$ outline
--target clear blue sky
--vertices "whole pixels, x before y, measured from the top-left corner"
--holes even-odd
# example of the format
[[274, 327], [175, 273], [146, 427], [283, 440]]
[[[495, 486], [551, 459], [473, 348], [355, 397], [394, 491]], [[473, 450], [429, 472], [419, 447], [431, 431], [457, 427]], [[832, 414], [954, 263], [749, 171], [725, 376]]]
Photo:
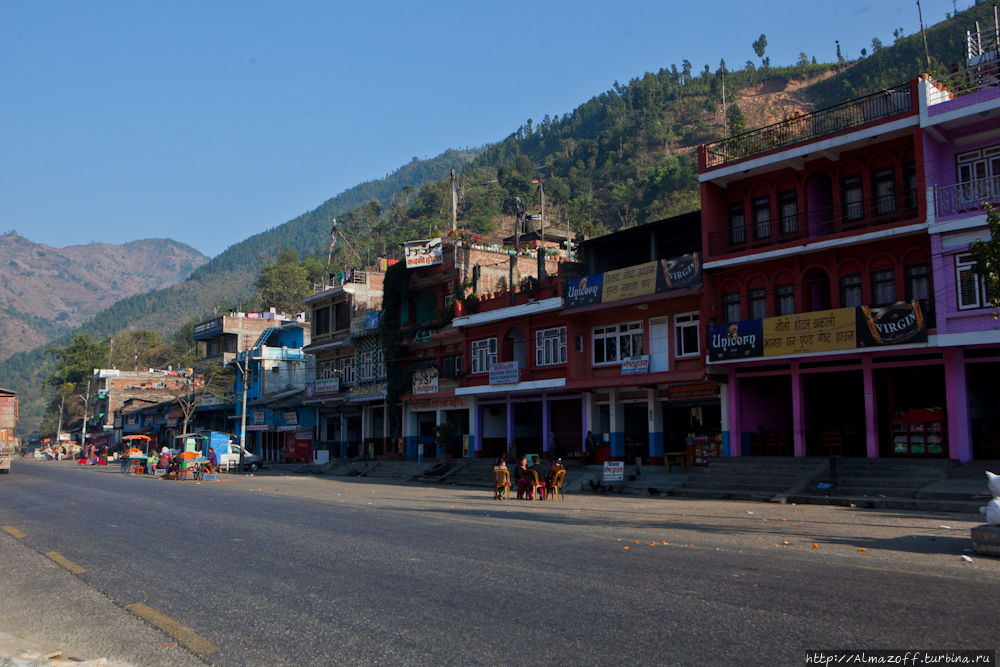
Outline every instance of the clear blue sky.
[[[765, 32], [772, 64], [792, 64], [801, 52], [831, 62], [838, 38], [846, 57], [856, 57], [874, 36], [891, 45], [893, 28], [918, 32], [915, 0], [821, 3], [812, 0], [665, 2], [575, 0], [533, 3], [441, 2], [194, 1], [143, 2], [4, 0], [0, 4], [0, 232], [13, 230], [34, 241], [60, 247], [94, 241], [117, 243], [148, 237], [171, 237], [212, 255], [255, 233], [288, 221], [357, 183], [386, 175], [411, 159], [503, 139], [527, 119], [562, 114], [613, 85], [688, 59], [697, 71], [724, 58], [731, 68], [755, 58], [750, 44]], [[922, 0], [925, 23], [939, 23], [953, 7], [952, 0]]]

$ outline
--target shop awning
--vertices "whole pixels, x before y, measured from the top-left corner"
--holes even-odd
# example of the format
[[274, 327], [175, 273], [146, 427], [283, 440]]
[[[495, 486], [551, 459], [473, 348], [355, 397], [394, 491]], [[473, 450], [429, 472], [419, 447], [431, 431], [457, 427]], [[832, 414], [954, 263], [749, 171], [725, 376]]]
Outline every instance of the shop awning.
[[696, 295], [701, 291], [701, 286], [682, 288], [660, 293], [617, 300], [612, 302], [588, 305], [560, 311], [560, 315], [575, 315], [649, 303], [659, 301], [671, 300], [684, 297]]
[[625, 387], [633, 387], [666, 384], [697, 382], [704, 380], [706, 376], [703, 370], [693, 371], [671, 371], [654, 373], [616, 376], [575, 380], [568, 380], [563, 388], [568, 391], [573, 390], [578, 391], [582, 390]]

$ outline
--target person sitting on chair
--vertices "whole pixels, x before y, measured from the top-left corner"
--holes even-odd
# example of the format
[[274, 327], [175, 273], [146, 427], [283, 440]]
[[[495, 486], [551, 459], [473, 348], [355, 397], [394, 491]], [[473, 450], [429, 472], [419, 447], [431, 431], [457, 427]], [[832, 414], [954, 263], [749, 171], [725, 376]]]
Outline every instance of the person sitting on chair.
[[203, 464], [202, 472], [205, 473], [213, 474], [217, 472], [218, 462], [218, 458], [213, 448], [208, 448], [207, 462]]
[[531, 480], [527, 473], [528, 469], [526, 456], [521, 456], [518, 464], [514, 471], [515, 484], [517, 485], [517, 498], [522, 499], [527, 494], [531, 495]]
[[[541, 460], [539, 456], [535, 455], [533, 458], [534, 463], [530, 468], [537, 474], [539, 482], [544, 482], [547, 478], [547, 474], [544, 468], [541, 464]], [[539, 488], [539, 491], [542, 495], [543, 500], [547, 498], [545, 486]], [[529, 497], [529, 498], [533, 499], [533, 488]]]
[[554, 484], [555, 478], [558, 472], [565, 469], [562, 465], [560, 457], [550, 466], [547, 477], [545, 479], [546, 489], [549, 494], [553, 493], [554, 489]]
[[[508, 470], [505, 462], [503, 458], [499, 458], [495, 460], [495, 465], [493, 469], [494, 473], [494, 479], [496, 479], [496, 471], [506, 471]], [[497, 487], [495, 494], [495, 499], [500, 499], [503, 494], [503, 488]]]

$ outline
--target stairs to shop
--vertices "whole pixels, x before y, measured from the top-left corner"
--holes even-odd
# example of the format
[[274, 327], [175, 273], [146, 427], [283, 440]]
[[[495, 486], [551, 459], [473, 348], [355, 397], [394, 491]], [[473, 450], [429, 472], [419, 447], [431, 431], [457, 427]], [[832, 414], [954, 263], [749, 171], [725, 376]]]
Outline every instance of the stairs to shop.
[[783, 457], [739, 457], [721, 459], [696, 472], [689, 470], [680, 485], [669, 492], [671, 496], [691, 498], [747, 500], [770, 500], [807, 480], [823, 462], [822, 458], [806, 457], [799, 458]]
[[948, 478], [948, 471], [956, 464], [949, 460], [935, 459], [918, 460], [837, 458], [830, 468], [829, 473], [825, 478], [817, 479], [817, 483], [831, 483], [831, 489], [817, 489], [815, 485], [806, 490], [812, 495], [870, 498], [916, 498], [921, 489], [931, 484]]

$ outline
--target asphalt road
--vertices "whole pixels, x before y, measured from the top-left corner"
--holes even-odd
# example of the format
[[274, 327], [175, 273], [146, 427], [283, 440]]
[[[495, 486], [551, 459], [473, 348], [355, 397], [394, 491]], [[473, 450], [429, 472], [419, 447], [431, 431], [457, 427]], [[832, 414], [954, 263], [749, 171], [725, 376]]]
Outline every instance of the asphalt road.
[[973, 556], [972, 564], [961, 559], [976, 517], [818, 507], [570, 495], [565, 502], [492, 501], [490, 491], [383, 484], [306, 477], [224, 477], [221, 483], [167, 482], [63, 463], [15, 461], [15, 472], [0, 479], [0, 523], [24, 532], [20, 542], [41, 554], [56, 552], [86, 570], [76, 576], [124, 608], [139, 603], [195, 632], [206, 644], [181, 637], [205, 663], [227, 667], [241, 665], [804, 665], [807, 649], [996, 649], [1000, 644], [1000, 561]]

